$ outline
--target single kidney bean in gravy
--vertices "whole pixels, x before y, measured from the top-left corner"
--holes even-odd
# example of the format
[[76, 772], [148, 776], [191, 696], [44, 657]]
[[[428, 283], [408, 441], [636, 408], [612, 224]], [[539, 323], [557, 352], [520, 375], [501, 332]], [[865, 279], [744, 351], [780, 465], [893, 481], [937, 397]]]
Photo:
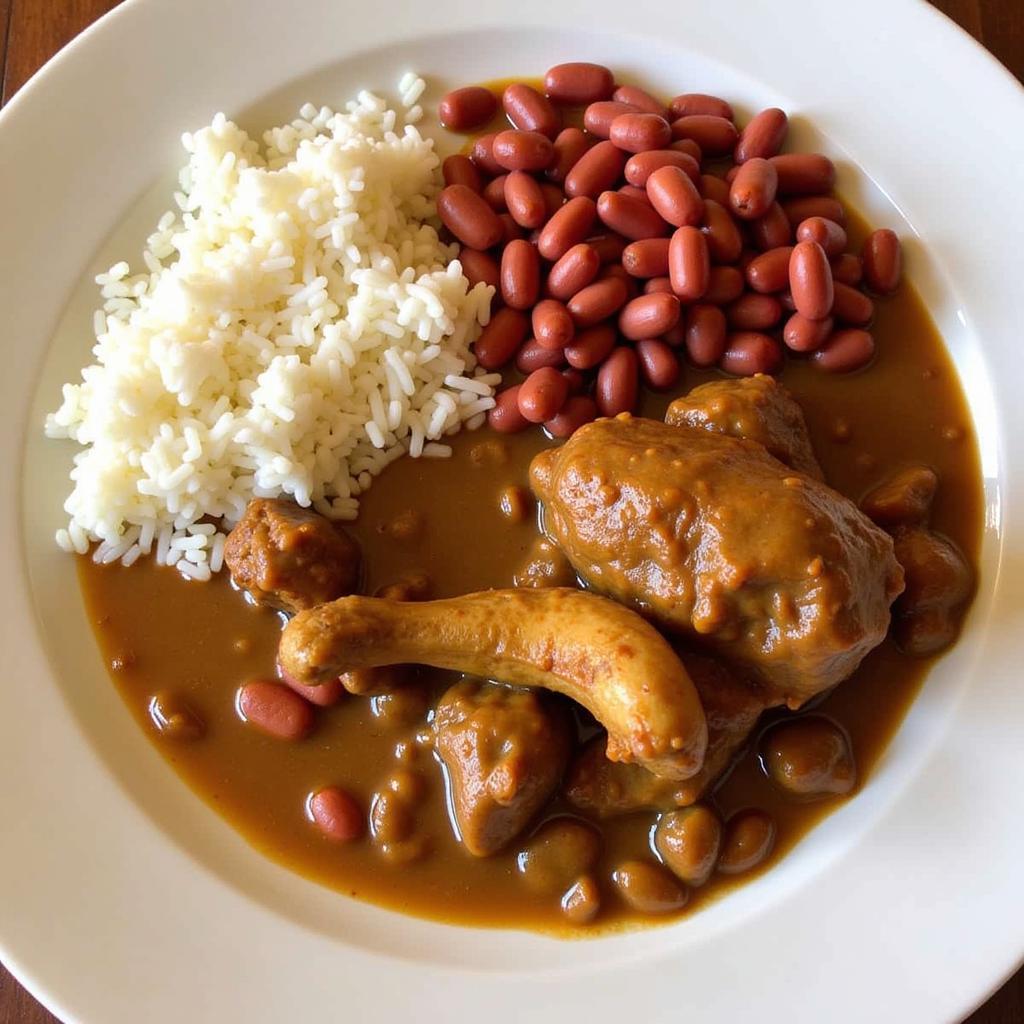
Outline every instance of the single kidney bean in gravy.
[[505, 177], [503, 190], [505, 205], [513, 218], [522, 228], [533, 229], [541, 227], [548, 217], [545, 195], [536, 179], [523, 171], [512, 171]]
[[543, 367], [532, 372], [520, 386], [517, 399], [520, 412], [524, 418], [532, 423], [542, 423], [553, 418], [560, 411], [568, 396], [569, 381], [553, 367]]
[[568, 173], [565, 180], [565, 195], [572, 197], [587, 196], [593, 199], [616, 184], [623, 171], [627, 157], [625, 153], [609, 141], [605, 140], [598, 143], [586, 151]]
[[242, 686], [237, 693], [236, 704], [240, 717], [266, 734], [278, 739], [296, 741], [304, 738], [311, 732], [314, 722], [314, 713], [309, 703], [291, 689], [282, 683], [267, 681], [252, 681]]
[[738, 165], [755, 158], [768, 159], [778, 154], [785, 140], [788, 128], [788, 117], [780, 108], [768, 108], [755, 115], [740, 134], [734, 150], [734, 160]]
[[774, 296], [755, 293], [747, 293], [738, 298], [725, 309], [726, 315], [730, 327], [739, 330], [750, 330], [759, 331], [768, 330], [775, 327], [781, 319], [783, 310], [780, 301]]
[[717, 364], [726, 350], [727, 328], [726, 316], [720, 307], [703, 303], [691, 305], [686, 312], [686, 324], [684, 342], [688, 358], [696, 367], [708, 367]]
[[646, 194], [654, 210], [669, 224], [675, 227], [687, 225], [695, 226], [701, 223], [705, 214], [705, 203], [692, 179], [684, 169], [678, 166], [666, 165], [655, 169], [646, 179]]
[[668, 275], [668, 254], [670, 243], [668, 238], [660, 237], [639, 240], [631, 243], [622, 251], [621, 264], [630, 275], [640, 278], [652, 278]]
[[336, 842], [347, 842], [358, 838], [365, 832], [365, 815], [354, 797], [346, 790], [338, 786], [327, 786], [310, 795], [307, 805], [310, 817], [325, 837]]
[[709, 284], [707, 290], [702, 298], [704, 302], [715, 305], [724, 305], [737, 299], [743, 294], [745, 282], [742, 274], [738, 268], [733, 266], [712, 266], [709, 276]]
[[542, 171], [550, 165], [554, 157], [554, 149], [551, 140], [545, 135], [536, 131], [511, 129], [500, 132], [494, 138], [492, 149], [494, 161], [501, 167], [508, 170]]
[[581, 242], [574, 245], [561, 256], [550, 269], [547, 280], [547, 291], [554, 298], [566, 301], [596, 278], [600, 270], [601, 262], [596, 249], [585, 243]]
[[843, 253], [832, 260], [833, 278], [836, 283], [842, 283], [852, 287], [861, 283], [863, 276], [863, 264], [860, 257], [850, 253]]
[[685, 226], [677, 229], [672, 236], [669, 251], [669, 274], [674, 292], [682, 301], [693, 301], [702, 297], [707, 290], [710, 274], [710, 257], [707, 240], [697, 227]]
[[611, 99], [615, 101], [629, 104], [646, 113], [656, 114], [668, 120], [669, 112], [664, 104], [641, 88], [631, 85], [622, 85], [614, 90]]
[[470, 86], [451, 91], [440, 101], [438, 113], [441, 124], [449, 130], [457, 132], [468, 132], [485, 125], [496, 113], [498, 106], [498, 100], [490, 90], [480, 86]]
[[832, 311], [836, 319], [850, 325], [861, 327], [870, 323], [874, 314], [874, 305], [871, 299], [862, 292], [855, 288], [841, 283], [835, 283]]
[[737, 131], [732, 121], [719, 116], [700, 114], [681, 116], [671, 124], [674, 139], [691, 139], [699, 145], [702, 153], [708, 156], [721, 156], [731, 152], [737, 140]]
[[754, 258], [747, 266], [745, 273], [746, 281], [754, 291], [766, 294], [780, 292], [787, 288], [789, 283], [789, 265], [793, 249], [791, 246], [782, 246], [770, 250]]
[[544, 172], [546, 178], [554, 183], [562, 184], [570, 170], [590, 147], [590, 140], [578, 127], [566, 127], [555, 138], [553, 144], [554, 157], [551, 164]]
[[785, 212], [778, 202], [773, 202], [764, 215], [750, 222], [748, 230], [752, 241], [757, 249], [763, 252], [773, 248], [789, 245], [793, 240], [793, 229]]
[[612, 101], [593, 102], [586, 107], [583, 117], [584, 128], [594, 137], [607, 141], [610, 137], [612, 122], [622, 114], [641, 112], [630, 104]]
[[596, 402], [589, 396], [577, 395], [568, 398], [561, 410], [558, 414], [544, 423], [544, 427], [553, 437], [560, 438], [570, 437], [580, 427], [596, 418], [598, 413]]
[[507, 86], [502, 95], [502, 104], [505, 112], [514, 127], [524, 132], [538, 133], [552, 141], [562, 126], [560, 116], [547, 98], [527, 84], [515, 83]]
[[669, 113], [672, 119], [677, 119], [691, 115], [703, 115], [712, 116], [730, 121], [734, 118], [733, 107], [726, 101], [716, 96], [700, 93], [684, 93], [673, 97], [669, 103]]
[[614, 89], [614, 79], [612, 71], [601, 64], [582, 62], [570, 62], [554, 66], [547, 71], [544, 78], [544, 89], [547, 96], [554, 102], [569, 105], [578, 106], [609, 99]]
[[820, 217], [812, 217], [803, 221], [796, 227], [796, 241], [813, 241], [818, 243], [830, 258], [840, 255], [847, 246], [847, 235], [845, 229], [836, 222]]
[[894, 232], [888, 229], [878, 229], [870, 234], [865, 241], [862, 253], [864, 281], [871, 290], [880, 295], [888, 295], [895, 291], [899, 284], [902, 268], [901, 246], [898, 238]]
[[849, 328], [834, 332], [812, 355], [811, 360], [818, 369], [834, 373], [847, 373], [860, 369], [868, 364], [873, 358], [875, 349], [874, 341], [870, 333], [861, 329]]
[[753, 220], [766, 215], [774, 203], [778, 184], [778, 176], [774, 167], [769, 161], [762, 158], [754, 157], [741, 164], [730, 186], [729, 197], [730, 207], [737, 217], [746, 220]]
[[522, 346], [516, 356], [515, 366], [522, 374], [531, 374], [534, 370], [544, 367], [560, 367], [566, 363], [563, 350], [546, 348], [533, 338], [529, 338]]
[[596, 385], [595, 398], [601, 416], [613, 417], [622, 412], [632, 412], [636, 405], [638, 394], [638, 359], [634, 350], [621, 345], [613, 351], [601, 366], [598, 372]]
[[707, 239], [711, 259], [717, 263], [729, 264], [738, 260], [743, 248], [743, 239], [736, 222], [725, 207], [713, 199], [706, 199], [704, 206], [704, 224], [702, 230]]
[[680, 300], [673, 294], [655, 293], [637, 297], [628, 302], [620, 312], [618, 324], [620, 333], [629, 340], [639, 340], [659, 337], [675, 326], [680, 316]]
[[589, 370], [601, 364], [616, 345], [617, 338], [615, 328], [609, 324], [599, 324], [599, 325], [576, 333], [572, 341], [565, 347], [564, 356], [570, 366], [579, 370]]
[[471, 146], [470, 159], [482, 172], [492, 175], [502, 174], [503, 168], [495, 159], [493, 152], [493, 146], [497, 133], [492, 132], [478, 137]]
[[626, 284], [619, 277], [610, 277], [595, 282], [581, 290], [569, 300], [568, 307], [577, 327], [589, 327], [600, 322], [619, 310], [629, 297]]
[[533, 307], [532, 316], [533, 334], [538, 343], [546, 348], [562, 349], [572, 341], [574, 334], [574, 322], [565, 305], [557, 300], [548, 298], [540, 301]]
[[626, 181], [630, 184], [643, 189], [652, 174], [660, 168], [667, 166], [678, 167], [686, 173], [696, 187], [700, 188], [701, 179], [699, 163], [690, 154], [671, 149], [658, 149], [632, 155], [627, 161], [624, 170]]
[[813, 241], [797, 242], [790, 256], [789, 267], [789, 286], [797, 312], [812, 320], [823, 320], [833, 310], [834, 288], [830, 265], [822, 247]]
[[540, 231], [537, 244], [540, 255], [548, 261], [557, 261], [574, 246], [582, 242], [589, 234], [597, 217], [597, 208], [594, 200], [586, 196], [578, 196], [571, 199], [554, 214]]
[[835, 180], [835, 168], [833, 162], [827, 157], [821, 154], [809, 153], [781, 154], [770, 158], [778, 176], [778, 190], [781, 195], [819, 195], [827, 192], [833, 187]]
[[488, 411], [488, 422], [491, 428], [500, 433], [516, 433], [526, 429], [531, 425], [529, 420], [522, 416], [518, 406], [518, 396], [521, 386], [517, 384], [498, 392], [495, 396], [495, 406]]
[[674, 386], [678, 379], [680, 371], [679, 360], [673, 351], [664, 341], [657, 338], [645, 338], [637, 342], [635, 349], [641, 374], [647, 386], [654, 390], [666, 390]]
[[531, 309], [538, 300], [540, 287], [540, 264], [537, 248], [523, 239], [516, 239], [509, 242], [503, 251], [500, 268], [501, 294], [506, 304], [514, 309], [523, 310]]
[[479, 364], [486, 370], [496, 370], [507, 364], [516, 354], [526, 337], [530, 326], [530, 320], [524, 312], [506, 306], [494, 312], [489, 322], [476, 341], [474, 350]]
[[800, 352], [811, 352], [817, 350], [831, 334], [834, 326], [834, 320], [831, 316], [820, 320], [810, 320], [798, 313], [793, 313], [788, 319], [783, 332], [783, 340], [787, 347], [793, 351]]
[[442, 166], [442, 173], [445, 185], [460, 184], [464, 185], [475, 192], [482, 192], [482, 182], [479, 169], [465, 154], [453, 154], [444, 160]]
[[728, 335], [726, 341], [726, 349], [721, 358], [719, 364], [722, 369], [737, 376], [750, 376], [760, 373], [772, 374], [781, 367], [783, 356], [782, 349], [770, 335], [753, 331], [738, 331]]
[[598, 216], [605, 226], [628, 239], [635, 240], [663, 236], [668, 233], [668, 228], [661, 216], [646, 201], [614, 191], [604, 191], [597, 200], [597, 210]]

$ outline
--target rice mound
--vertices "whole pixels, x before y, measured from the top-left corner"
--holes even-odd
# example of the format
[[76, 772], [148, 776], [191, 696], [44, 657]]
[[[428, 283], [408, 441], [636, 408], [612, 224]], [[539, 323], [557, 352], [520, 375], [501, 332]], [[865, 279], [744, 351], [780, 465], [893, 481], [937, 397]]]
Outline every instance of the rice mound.
[[219, 113], [208, 127], [182, 138], [189, 161], [179, 176], [178, 210], [164, 214], [143, 253], [146, 272], [133, 275], [124, 261], [97, 277], [105, 304], [95, 317], [94, 363], [83, 370], [81, 383], [63, 385], [63, 405], [46, 419], [46, 434], [86, 446], [74, 456], [73, 489], [64, 506], [71, 522], [56, 534], [61, 547], [84, 554], [98, 540], [94, 559], [129, 564], [148, 552], [192, 579], [207, 579], [222, 566], [224, 537], [251, 498], [287, 495], [333, 519], [352, 519], [373, 477], [401, 455], [445, 457], [444, 435], [482, 424], [501, 376], [476, 369], [470, 345], [488, 319], [493, 289], [480, 283], [470, 290], [453, 246], [438, 238], [435, 200], [441, 181], [433, 143], [415, 128], [424, 81], [409, 73], [401, 80], [402, 115], [365, 90], [341, 112], [305, 105], [296, 121], [264, 132], [262, 146]]

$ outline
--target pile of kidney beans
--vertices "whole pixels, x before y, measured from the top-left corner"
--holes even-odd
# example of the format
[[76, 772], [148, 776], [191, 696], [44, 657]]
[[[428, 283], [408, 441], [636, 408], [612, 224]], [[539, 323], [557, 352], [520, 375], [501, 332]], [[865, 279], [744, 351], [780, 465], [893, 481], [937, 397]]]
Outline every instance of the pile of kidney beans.
[[[635, 409], [641, 380], [652, 389], [669, 389], [679, 378], [682, 356], [698, 367], [716, 366], [735, 375], [777, 372], [787, 351], [802, 354], [823, 371], [849, 372], [867, 365], [873, 356], [871, 293], [887, 295], [899, 285], [901, 246], [894, 232], [880, 229], [869, 236], [860, 255], [847, 252], [844, 206], [830, 194], [836, 177], [833, 162], [821, 153], [782, 153], [788, 118], [778, 107], [761, 111], [740, 131], [728, 102], [706, 94], [682, 94], [665, 104], [635, 86], [616, 86], [611, 70], [595, 63], [566, 63], [547, 71], [543, 94], [524, 82], [508, 85], [500, 101], [511, 127], [477, 137], [469, 154], [452, 155], [443, 162], [444, 186], [437, 203], [440, 219], [462, 246], [460, 258], [469, 282], [485, 281], [497, 289], [493, 316], [474, 346], [480, 365], [492, 371], [513, 363], [526, 379], [499, 393], [489, 423], [503, 433], [541, 423], [554, 436], [566, 437], [586, 421]], [[439, 107], [440, 120], [451, 130], [469, 133], [490, 123], [500, 103], [492, 91], [475, 85], [446, 94]], [[582, 128], [563, 126], [563, 110], [583, 107]]]

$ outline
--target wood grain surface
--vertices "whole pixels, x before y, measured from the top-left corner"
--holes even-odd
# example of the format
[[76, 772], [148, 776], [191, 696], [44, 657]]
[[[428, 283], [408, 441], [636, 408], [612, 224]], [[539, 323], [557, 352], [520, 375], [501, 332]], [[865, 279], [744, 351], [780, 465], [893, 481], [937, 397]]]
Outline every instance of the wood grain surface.
[[[0, 104], [9, 100], [37, 69], [91, 23], [117, 5], [121, 0], [0, 0]], [[931, 0], [937, 7], [978, 40], [1024, 82], [1024, 0]], [[58, 1020], [42, 1008], [0, 965], [0, 1024], [60, 1024]], [[1024, 1024], [1024, 973], [1024, 968], [968, 1019], [968, 1024]]]

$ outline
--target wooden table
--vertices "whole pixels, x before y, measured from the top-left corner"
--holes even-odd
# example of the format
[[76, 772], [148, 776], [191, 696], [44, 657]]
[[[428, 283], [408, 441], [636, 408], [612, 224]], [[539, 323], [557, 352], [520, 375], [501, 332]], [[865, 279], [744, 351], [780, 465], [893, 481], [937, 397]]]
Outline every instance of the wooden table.
[[[43, 63], [96, 19], [117, 5], [121, 0], [0, 0], [0, 106], [8, 100]], [[1024, 81], [1024, 0], [931, 0], [936, 6], [982, 43], [1020, 79]], [[0, 965], [0, 1024], [61, 1024], [37, 1003]], [[1024, 1024], [1024, 973], [1024, 968], [969, 1019], [968, 1024]]]

